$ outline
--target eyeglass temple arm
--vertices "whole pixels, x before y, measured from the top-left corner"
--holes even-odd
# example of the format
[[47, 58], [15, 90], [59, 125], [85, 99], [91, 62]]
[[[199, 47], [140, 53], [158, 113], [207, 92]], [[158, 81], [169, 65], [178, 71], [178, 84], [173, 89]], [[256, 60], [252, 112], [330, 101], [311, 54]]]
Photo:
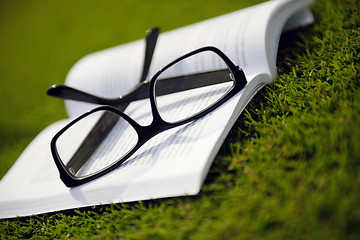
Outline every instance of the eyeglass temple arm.
[[159, 28], [155, 27], [153, 27], [148, 30], [145, 37], [146, 43], [145, 51], [145, 55], [143, 69], [142, 74], [140, 78], [140, 82], [144, 82], [148, 74], [150, 66], [155, 48], [158, 37], [160, 31]]
[[74, 88], [64, 85], [58, 84], [56, 84], [47, 89], [47, 95], [58, 98], [63, 99], [72, 100], [90, 103], [105, 105], [113, 105], [115, 101], [119, 100], [119, 98], [113, 99], [104, 98], [84, 92]]
[[[63, 85], [52, 85], [47, 91], [47, 95], [63, 99], [75, 100], [79, 101], [92, 103], [106, 105], [113, 105], [120, 99], [112, 99], [102, 98], [82, 91]], [[148, 74], [153, 55], [156, 44], [160, 30], [156, 26], [148, 30], [145, 37], [146, 43], [145, 50], [145, 54], [142, 74], [140, 78], [139, 83], [144, 82]]]
[[[123, 97], [111, 99], [98, 97], [64, 85], [54, 85], [48, 90], [48, 94], [51, 96], [62, 98], [104, 105], [108, 105], [117, 106], [129, 103], [133, 101], [144, 99], [149, 97], [149, 81], [144, 81], [137, 86], [133, 91]], [[193, 74], [158, 80], [157, 87], [157, 95], [164, 95], [183, 91], [225, 82], [227, 78], [222, 77], [225, 74], [229, 74], [228, 68], [221, 70], [217, 70]]]

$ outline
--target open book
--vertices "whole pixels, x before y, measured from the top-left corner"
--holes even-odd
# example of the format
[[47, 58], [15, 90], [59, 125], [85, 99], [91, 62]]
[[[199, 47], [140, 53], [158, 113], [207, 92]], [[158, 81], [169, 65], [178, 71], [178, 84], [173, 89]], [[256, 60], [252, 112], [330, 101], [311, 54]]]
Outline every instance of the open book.
[[[213, 161], [226, 136], [244, 108], [260, 88], [270, 82], [277, 75], [276, 60], [279, 39], [282, 32], [312, 23], [314, 18], [307, 7], [313, 0], [275, 0], [160, 34], [154, 54], [149, 73], [149, 78], [169, 62], [195, 49], [206, 46], [215, 46], [224, 52], [233, 62], [244, 70], [248, 82], [244, 89], [214, 111], [202, 118], [190, 123], [164, 132], [156, 136], [139, 149], [125, 164], [100, 178], [85, 184], [72, 188], [67, 188], [61, 180], [50, 151], [50, 141], [56, 133], [75, 117], [95, 107], [96, 105], [69, 100], [65, 102], [69, 118], [55, 123], [46, 128], [32, 141], [12, 167], [0, 182], [0, 218], [8, 218], [109, 203], [126, 202], [175, 196], [194, 195], [198, 193]], [[86, 56], [76, 63], [67, 76], [66, 85], [106, 98], [113, 98], [125, 94], [138, 83], [144, 56], [145, 40], [140, 40], [97, 52]], [[131, 102], [124, 112], [143, 125], [148, 125], [151, 121], [150, 107], [147, 99]], [[204, 59], [199, 64], [212, 65], [211, 59]], [[104, 148], [112, 146], [110, 142]]]

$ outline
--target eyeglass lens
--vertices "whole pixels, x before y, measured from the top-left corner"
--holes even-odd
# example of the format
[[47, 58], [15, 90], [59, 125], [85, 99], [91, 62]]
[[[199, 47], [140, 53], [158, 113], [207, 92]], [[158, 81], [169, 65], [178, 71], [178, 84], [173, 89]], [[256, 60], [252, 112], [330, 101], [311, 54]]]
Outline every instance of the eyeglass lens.
[[[208, 52], [201, 52], [183, 60], [173, 65], [158, 76], [155, 86], [155, 93], [157, 108], [163, 120], [172, 123], [187, 119], [206, 109], [221, 99], [234, 86], [234, 81], [231, 77], [231, 73], [224, 61], [215, 53], [207, 51]], [[189, 90], [179, 92], [174, 89], [172, 90], [171, 84], [174, 84], [174, 88], [182, 88]], [[204, 59], [211, 59], [211, 65], [204, 65]], [[165, 96], [164, 92], [168, 92]]]
[[56, 143], [57, 150], [62, 161], [70, 173], [77, 177], [83, 177], [97, 172], [113, 164], [133, 148], [139, 139], [137, 133], [129, 123], [118, 115], [109, 111], [98, 111], [78, 121], [60, 136]]

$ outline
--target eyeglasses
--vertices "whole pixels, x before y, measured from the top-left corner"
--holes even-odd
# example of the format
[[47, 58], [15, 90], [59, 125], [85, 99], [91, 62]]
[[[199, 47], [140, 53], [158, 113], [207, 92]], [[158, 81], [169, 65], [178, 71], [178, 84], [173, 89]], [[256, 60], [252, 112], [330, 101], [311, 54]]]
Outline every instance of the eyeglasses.
[[[139, 148], [156, 135], [162, 132], [199, 119], [213, 111], [243, 89], [247, 82], [243, 71], [238, 67], [220, 50], [214, 47], [209, 46], [198, 49], [178, 58], [167, 65], [153, 76], [150, 81], [141, 80], [137, 87], [132, 91], [119, 99], [114, 100], [96, 98], [95, 96], [81, 92], [77, 94], [70, 94], [72, 99], [103, 104], [105, 102], [110, 105], [98, 107], [74, 119], [54, 136], [51, 142], [51, 151], [62, 180], [70, 188], [93, 180], [117, 168], [128, 160]], [[145, 98], [150, 100], [152, 122], [146, 126], [141, 125], [124, 112], [131, 104], [136, 104], [137, 101], [143, 102]], [[212, 66], [203, 65], [204, 59], [210, 60]]]

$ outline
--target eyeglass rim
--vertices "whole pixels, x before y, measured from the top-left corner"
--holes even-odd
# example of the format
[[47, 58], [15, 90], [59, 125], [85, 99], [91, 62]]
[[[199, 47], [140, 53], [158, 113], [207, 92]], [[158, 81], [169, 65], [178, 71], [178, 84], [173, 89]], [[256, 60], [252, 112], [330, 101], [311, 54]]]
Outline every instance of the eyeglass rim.
[[[161, 119], [165, 122], [169, 124], [175, 124], [178, 126], [182, 125], [195, 120], [209, 113], [222, 104], [234, 95], [234, 92], [240, 91], [247, 83], [245, 75], [242, 69], [234, 64], [227, 55], [217, 48], [213, 46], [205, 46], [192, 51], [174, 60], [165, 66], [156, 73], [153, 76], [150, 81], [150, 87], [149, 85], [150, 93], [150, 100], [153, 117], [154, 116]], [[215, 52], [226, 64], [234, 75], [235, 83], [231, 90], [226, 93], [223, 97], [213, 104], [202, 111], [184, 120], [173, 123], [164, 120], [161, 116], [159, 112], [157, 107], [156, 100], [155, 87], [156, 81], [161, 74], [169, 68], [181, 61], [192, 56], [205, 51]], [[245, 80], [240, 84], [240, 79]]]
[[[245, 75], [242, 69], [238, 67], [218, 48], [211, 46], [207, 46], [195, 50], [184, 55], [176, 59], [168, 64], [156, 73], [150, 80], [149, 95], [153, 120], [151, 124], [147, 126], [141, 126], [129, 116], [112, 106], [101, 106], [93, 109], [77, 117], [60, 130], [52, 139], [50, 145], [53, 158], [60, 174], [61, 179], [67, 187], [74, 187], [89, 182], [102, 176], [112, 171], [120, 166], [125, 162], [146, 142], [159, 133], [167, 130], [190, 122], [198, 119], [206, 115], [214, 110], [232, 97], [242, 89], [247, 83]], [[189, 57], [204, 51], [211, 51], [218, 54], [227, 65], [234, 76], [234, 86], [225, 95], [216, 102], [202, 111], [186, 119], [172, 123], [166, 121], [161, 117], [156, 104], [155, 93], [155, 83], [160, 74], [175, 64]], [[131, 150], [112, 164], [103, 169], [92, 174], [79, 177], [75, 177], [66, 167], [62, 161], [58, 152], [56, 145], [58, 138], [69, 128], [82, 119], [96, 112], [103, 110], [112, 112], [123, 118], [134, 128], [138, 135], [138, 142]]]

